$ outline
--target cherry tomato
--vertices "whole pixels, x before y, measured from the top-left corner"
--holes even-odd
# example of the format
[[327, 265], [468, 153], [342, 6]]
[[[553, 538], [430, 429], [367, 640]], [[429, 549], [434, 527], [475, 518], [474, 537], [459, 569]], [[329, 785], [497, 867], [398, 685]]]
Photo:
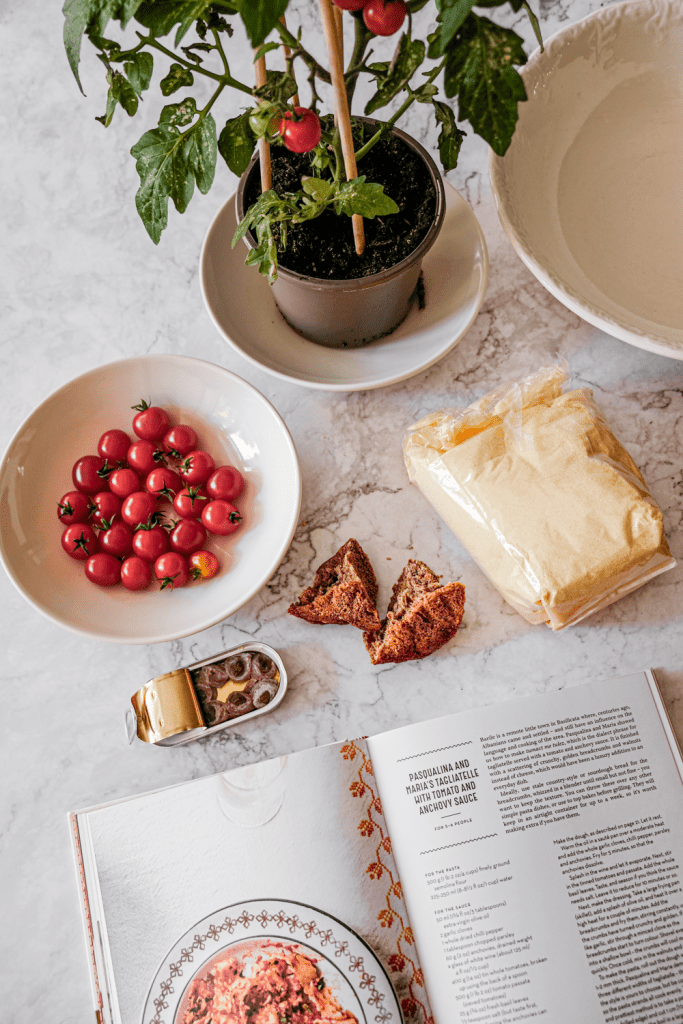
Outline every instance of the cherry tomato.
[[147, 526], [143, 525], [133, 533], [132, 547], [134, 555], [142, 558], [149, 562], [155, 562], [163, 554], [169, 550], [169, 540], [168, 535], [164, 529], [158, 525]]
[[314, 149], [321, 139], [321, 127], [317, 114], [309, 108], [295, 107], [295, 113], [300, 118], [296, 121], [291, 111], [287, 111], [280, 121], [279, 130], [286, 148], [295, 153], [304, 153]]
[[74, 465], [72, 471], [73, 483], [78, 490], [88, 494], [96, 494], [107, 486], [107, 478], [111, 470], [106, 460], [98, 456], [88, 455], [79, 459]]
[[203, 550], [193, 552], [188, 560], [191, 574], [194, 579], [209, 579], [216, 575], [220, 566], [217, 557], [211, 552]]
[[133, 493], [140, 490], [140, 480], [137, 473], [131, 468], [120, 469], [114, 470], [109, 478], [109, 486], [111, 491], [119, 498], [124, 499]]
[[145, 486], [147, 491], [154, 494], [158, 498], [166, 497], [171, 503], [175, 496], [183, 487], [182, 481], [177, 473], [173, 470], [167, 467], [158, 467], [150, 472], [146, 479]]
[[108, 460], [110, 464], [114, 464], [118, 462], [123, 462], [127, 457], [127, 453], [131, 443], [128, 435], [123, 431], [119, 429], [112, 429], [104, 433], [101, 437], [98, 443], [98, 452], [101, 457]]
[[198, 442], [198, 437], [194, 429], [188, 425], [180, 424], [171, 428], [165, 435], [163, 439], [162, 446], [163, 451], [175, 458], [180, 458], [187, 455], [192, 451], [196, 449]]
[[156, 467], [160, 465], [165, 465], [164, 453], [157, 445], [150, 441], [140, 440], [131, 445], [127, 453], [127, 461], [132, 468], [141, 475], [146, 476]]
[[244, 486], [244, 480], [241, 473], [235, 468], [231, 466], [219, 466], [206, 483], [206, 490], [209, 496], [214, 499], [222, 499], [226, 501], [232, 501], [241, 494]]
[[171, 549], [185, 555], [189, 555], [202, 548], [206, 541], [206, 529], [195, 519], [183, 519], [176, 524], [170, 535], [170, 543]]
[[173, 501], [173, 505], [174, 509], [178, 515], [185, 519], [198, 519], [201, 515], [202, 509], [208, 500], [207, 492], [203, 486], [199, 485], [194, 487], [188, 486], [177, 493]]
[[121, 575], [121, 564], [116, 557], [111, 554], [100, 552], [88, 558], [85, 565], [85, 573], [89, 580], [97, 585], [107, 587], [115, 585], [120, 581]]
[[125, 560], [121, 566], [121, 582], [128, 590], [135, 591], [142, 590], [148, 587], [151, 581], [152, 575], [152, 568], [149, 563], [138, 557], [133, 556]]
[[65, 526], [71, 525], [73, 523], [81, 523], [86, 522], [89, 517], [91, 509], [91, 503], [89, 498], [83, 491], [70, 491], [63, 495], [61, 499], [58, 503], [58, 517]]
[[92, 514], [91, 524], [98, 529], [107, 529], [111, 520], [120, 512], [121, 503], [118, 497], [109, 491], [103, 491], [93, 496], [90, 507]]
[[369, 0], [332, 0], [333, 3], [342, 10], [355, 11], [362, 9]]
[[160, 589], [169, 588], [173, 589], [185, 586], [189, 580], [189, 569], [187, 561], [184, 556], [177, 552], [172, 551], [160, 556], [155, 562], [154, 571], [156, 579], [162, 583]]
[[129, 526], [136, 526], [142, 523], [146, 523], [157, 510], [157, 502], [155, 496], [145, 491], [138, 491], [130, 495], [124, 500], [121, 511], [122, 518]]
[[99, 545], [101, 550], [118, 558], [129, 554], [132, 550], [133, 533], [130, 527], [121, 521], [117, 521], [99, 535]]
[[170, 427], [170, 419], [167, 412], [163, 409], [149, 404], [143, 400], [140, 404], [131, 408], [139, 410], [132, 423], [133, 429], [137, 436], [144, 440], [155, 441], [161, 440]]
[[385, 36], [393, 35], [402, 26], [407, 10], [404, 0], [378, 0], [370, 0], [363, 8], [363, 19], [367, 28], [376, 35]]
[[230, 503], [219, 498], [206, 504], [202, 511], [201, 520], [206, 529], [212, 534], [227, 535], [231, 534], [238, 529], [242, 519], [240, 512]]
[[69, 526], [64, 530], [61, 540], [63, 549], [74, 559], [84, 561], [98, 551], [98, 542], [96, 533], [90, 525], [85, 523], [77, 523]]
[[207, 452], [200, 450], [195, 450], [188, 454], [179, 467], [178, 471], [185, 483], [194, 485], [205, 483], [215, 470], [215, 463], [213, 458]]

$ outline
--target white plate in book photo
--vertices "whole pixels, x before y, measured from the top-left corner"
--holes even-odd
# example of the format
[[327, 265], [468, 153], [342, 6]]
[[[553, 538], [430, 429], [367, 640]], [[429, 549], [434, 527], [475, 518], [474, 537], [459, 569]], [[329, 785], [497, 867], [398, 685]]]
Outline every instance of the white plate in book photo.
[[190, 1000], [192, 981], [203, 979], [216, 963], [224, 959], [237, 959], [249, 975], [260, 957], [268, 959], [278, 955], [300, 954], [314, 963], [324, 983], [343, 1009], [352, 1013], [359, 1024], [402, 1024], [403, 1020], [397, 998], [384, 967], [366, 942], [341, 921], [319, 909], [295, 901], [268, 898], [241, 902], [222, 908], [193, 925], [178, 940], [160, 965], [149, 991], [140, 1024], [183, 1024]]

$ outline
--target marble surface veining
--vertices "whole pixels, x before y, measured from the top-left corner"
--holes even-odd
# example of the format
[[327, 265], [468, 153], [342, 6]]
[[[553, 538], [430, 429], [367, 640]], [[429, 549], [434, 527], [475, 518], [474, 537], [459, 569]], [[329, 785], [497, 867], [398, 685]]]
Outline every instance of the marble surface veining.
[[[272, 580], [239, 612], [210, 630], [177, 642], [145, 647], [107, 645], [68, 633], [30, 607], [2, 574], [2, 714], [0, 834], [0, 990], [3, 1024], [85, 1024], [94, 1018], [66, 817], [68, 811], [283, 753], [498, 701], [658, 666], [680, 736], [683, 727], [683, 364], [627, 346], [585, 323], [549, 295], [517, 258], [498, 224], [488, 185], [486, 145], [470, 132], [451, 180], [473, 207], [486, 235], [491, 261], [490, 283], [482, 310], [462, 342], [441, 362], [407, 382], [377, 391], [342, 394], [309, 390], [277, 380], [246, 362], [222, 342], [203, 307], [198, 280], [198, 256], [204, 232], [236, 183], [223, 164], [207, 197], [196, 194], [182, 219], [171, 209], [168, 228], [157, 248], [149, 241], [135, 212], [136, 171], [128, 149], [155, 122], [162, 102], [154, 85], [133, 121], [119, 109], [108, 131], [95, 121], [106, 105], [102, 70], [85, 42], [80, 96], [62, 51], [59, 3], [5, 0], [0, 8], [2, 240], [0, 244], [0, 300], [2, 320], [0, 431], [3, 446], [30, 411], [54, 388], [85, 370], [111, 360], [145, 352], [184, 353], [222, 364], [252, 383], [269, 398], [286, 421], [300, 455], [304, 493], [301, 518], [292, 546]], [[578, 385], [592, 387], [615, 432], [632, 454], [663, 510], [668, 538], [680, 566], [580, 625], [558, 635], [529, 625], [507, 606], [405, 476], [400, 443], [404, 430], [416, 418], [441, 405], [465, 405], [505, 380], [558, 358], [566, 360]], [[317, 565], [352, 535], [359, 540], [376, 565], [382, 611], [406, 559], [418, 556], [447, 579], [461, 580], [467, 585], [467, 612], [457, 639], [427, 661], [373, 668], [353, 627], [315, 627], [286, 615], [286, 609]], [[290, 677], [290, 693], [278, 712], [175, 751], [125, 742], [122, 713], [132, 692], [150, 677], [253, 637], [280, 650]], [[601, 6], [593, 0], [541, 0], [539, 12], [545, 36]], [[437, 128], [417, 104], [401, 124], [435, 153]], [[533, 46], [524, 15], [496, 13]], [[315, 16], [313, 0], [295, 0], [289, 22]], [[234, 71], [250, 76], [250, 55], [244, 46]], [[222, 117], [235, 116], [242, 102], [233, 96]], [[392, 51], [389, 42], [375, 51], [378, 59]]]

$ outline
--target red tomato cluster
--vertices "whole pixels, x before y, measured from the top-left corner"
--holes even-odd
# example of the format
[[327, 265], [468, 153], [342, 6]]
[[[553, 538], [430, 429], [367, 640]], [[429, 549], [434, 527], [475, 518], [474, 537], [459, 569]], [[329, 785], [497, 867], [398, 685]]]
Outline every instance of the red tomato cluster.
[[[130, 436], [120, 429], [107, 430], [98, 441], [98, 455], [85, 455], [73, 465], [72, 478], [75, 489], [64, 494], [58, 504], [58, 518], [65, 527], [61, 540], [63, 549], [74, 559], [85, 562], [85, 575], [95, 584], [108, 587], [121, 583], [129, 590], [144, 590], [155, 578], [161, 589], [183, 587], [191, 580], [212, 578], [219, 570], [217, 557], [205, 548], [208, 533], [223, 536], [236, 532], [243, 517], [232, 502], [241, 495], [245, 481], [235, 466], [216, 466], [211, 454], [199, 448], [199, 438], [192, 427], [182, 424], [172, 426], [166, 410], [141, 402], [132, 425], [138, 440], [131, 442]], [[167, 500], [180, 518], [171, 521], [159, 504]]]
[[373, 34], [381, 36], [391, 36], [400, 29], [406, 16], [407, 10], [404, 0], [333, 0], [336, 6], [343, 10], [354, 11], [362, 11], [362, 16], [366, 26]]

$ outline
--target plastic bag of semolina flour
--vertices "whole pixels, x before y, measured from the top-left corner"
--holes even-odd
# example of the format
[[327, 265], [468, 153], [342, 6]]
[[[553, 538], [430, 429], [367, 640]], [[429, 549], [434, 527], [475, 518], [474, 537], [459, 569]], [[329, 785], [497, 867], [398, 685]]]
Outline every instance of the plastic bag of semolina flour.
[[463, 410], [440, 410], [411, 426], [404, 440], [404, 455], [409, 475], [507, 601], [531, 623], [547, 623], [555, 631], [577, 623], [675, 565], [663, 533], [662, 515], [634, 462], [610, 430], [587, 389], [562, 392], [569, 375], [560, 367], [546, 367], [518, 382], [506, 384]]

